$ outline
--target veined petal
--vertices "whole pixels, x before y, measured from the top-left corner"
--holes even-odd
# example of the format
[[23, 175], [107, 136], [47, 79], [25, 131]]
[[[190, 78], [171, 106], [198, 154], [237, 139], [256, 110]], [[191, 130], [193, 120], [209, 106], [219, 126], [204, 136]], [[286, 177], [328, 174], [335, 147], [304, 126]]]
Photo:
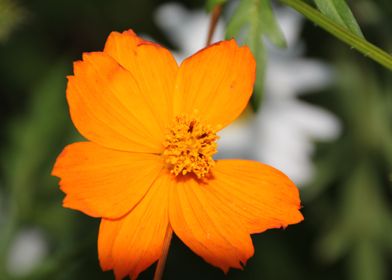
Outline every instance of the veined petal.
[[177, 180], [177, 184], [171, 191], [169, 214], [169, 218], [174, 231], [185, 244], [209, 263], [218, 267], [226, 272], [230, 267], [241, 268], [253, 254], [253, 246], [250, 237], [250, 233], [258, 233], [270, 228], [285, 227], [289, 224], [298, 223], [304, 219], [299, 211], [300, 203], [297, 188], [284, 174], [273, 168], [256, 162], [237, 160], [217, 161], [214, 167], [212, 177], [203, 182], [190, 178]]
[[195, 114], [195, 112], [204, 119], [206, 123], [223, 128], [237, 118], [246, 106], [252, 93], [255, 76], [255, 61], [248, 47], [239, 47], [233, 39], [229, 41], [223, 41], [212, 45], [202, 50], [185, 60], [181, 65], [178, 74], [175, 88], [174, 105], [175, 115], [188, 114]]
[[91, 142], [79, 142], [66, 147], [57, 159], [52, 174], [61, 178], [60, 187], [66, 194], [64, 201], [64, 206], [73, 209], [79, 210], [91, 216], [96, 217], [117, 218], [122, 216], [134, 207], [143, 197], [149, 189], [163, 167], [163, 163], [160, 156], [148, 154], [124, 152], [108, 149]]
[[113, 269], [117, 280], [129, 275], [132, 279], [136, 279], [140, 273], [151, 265], [161, 257], [164, 239], [169, 222], [168, 217], [169, 192], [170, 184], [168, 181], [168, 176], [159, 176], [143, 199], [134, 209], [125, 216], [117, 220], [102, 219], [98, 239], [98, 250], [100, 263], [103, 270]]
[[228, 212], [217, 203], [218, 201], [210, 189], [208, 184], [201, 184], [192, 178], [182, 180], [178, 180], [177, 185], [173, 188], [171, 192], [169, 214], [171, 224], [176, 235], [191, 249], [209, 263], [220, 268], [226, 273], [230, 267], [241, 269], [248, 259], [253, 255], [254, 251], [251, 238], [242, 221], [230, 216]]
[[162, 129], [166, 129], [167, 124], [172, 121], [172, 104], [174, 85], [178, 67], [177, 63], [171, 53], [166, 49], [157, 44], [144, 40], [136, 35], [131, 29], [122, 33], [112, 32], [109, 36], [105, 45], [104, 52], [112, 57], [122, 66], [129, 71], [138, 83], [140, 89], [144, 94], [146, 105], [153, 108], [156, 119], [159, 123]]
[[267, 165], [255, 161], [239, 160], [221, 160], [216, 162], [213, 171], [213, 179], [208, 182], [208, 189], [216, 198], [215, 203], [221, 207], [223, 211], [230, 214], [231, 217], [242, 221], [250, 233], [259, 233], [271, 228], [275, 228], [286, 227], [290, 224], [298, 223], [304, 219], [299, 210], [300, 206], [299, 192], [295, 185], [288, 177], [276, 169]]
[[81, 134], [90, 140], [110, 148], [127, 151], [154, 153], [162, 152], [162, 144], [164, 137], [164, 132], [157, 119], [156, 112], [161, 110], [150, 105], [145, 96], [151, 94], [145, 92], [140, 81], [108, 55], [102, 52], [85, 53], [82, 60], [74, 63], [74, 76], [68, 76], [67, 97], [73, 122]]

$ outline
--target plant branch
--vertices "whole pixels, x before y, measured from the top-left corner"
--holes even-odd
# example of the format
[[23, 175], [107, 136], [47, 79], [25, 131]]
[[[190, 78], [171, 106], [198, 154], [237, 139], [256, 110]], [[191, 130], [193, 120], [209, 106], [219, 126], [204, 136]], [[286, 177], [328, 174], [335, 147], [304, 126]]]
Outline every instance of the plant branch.
[[206, 46], [210, 45], [212, 41], [213, 36], [218, 22], [220, 16], [222, 12], [222, 4], [220, 4], [215, 6], [212, 12], [210, 22], [207, 39], [206, 44]]
[[162, 252], [162, 254], [158, 261], [158, 263], [155, 271], [153, 280], [161, 280], [162, 278], [166, 262], [170, 246], [173, 231], [170, 224], [169, 224], [165, 235], [163, 247]]
[[356, 49], [367, 57], [368, 57], [389, 69], [392, 70], [392, 56], [387, 53], [364, 39], [350, 32], [350, 31], [336, 23], [324, 15], [320, 12], [304, 2], [300, 0], [279, 0], [283, 3], [298, 11], [310, 20], [324, 29], [328, 32], [342, 41], [350, 45], [351, 47]]

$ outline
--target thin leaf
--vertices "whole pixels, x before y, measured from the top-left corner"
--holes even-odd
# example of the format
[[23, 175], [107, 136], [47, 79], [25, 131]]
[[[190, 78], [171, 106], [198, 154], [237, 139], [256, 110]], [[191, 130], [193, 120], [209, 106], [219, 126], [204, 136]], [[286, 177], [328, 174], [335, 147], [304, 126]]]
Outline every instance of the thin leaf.
[[[250, 48], [256, 60], [257, 68], [255, 86], [251, 101], [252, 108], [257, 111], [261, 104], [264, 89], [264, 85], [266, 61], [266, 53], [262, 38], [263, 33], [266, 29], [266, 23], [271, 24], [274, 19], [272, 14], [269, 19], [264, 19], [266, 11], [263, 11], [266, 4], [262, 4], [261, 1], [267, 1], [265, 0], [241, 0], [227, 26], [226, 36], [227, 38], [240, 37]], [[274, 41], [278, 42], [279, 40], [275, 38]]]
[[264, 92], [265, 77], [266, 65], [266, 54], [265, 47], [262, 40], [263, 27], [263, 23], [261, 19], [261, 10], [260, 1], [251, 1], [249, 20], [250, 20], [250, 26], [248, 36], [246, 41], [255, 57], [257, 66], [256, 71], [256, 76], [254, 92], [252, 96], [251, 103], [253, 110], [257, 112], [261, 105]]
[[318, 8], [321, 12], [332, 20], [336, 23], [344, 27], [361, 37], [364, 38], [364, 36], [354, 16], [345, 0], [314, 0]]
[[260, 17], [261, 25], [263, 33], [272, 43], [278, 47], [283, 48], [287, 47], [287, 44], [284, 35], [277, 22], [271, 5], [270, 0], [261, 0], [259, 1]]
[[243, 29], [249, 25], [249, 16], [251, 12], [251, 1], [247, 0], [242, 0], [241, 2], [240, 0], [238, 7], [236, 7], [235, 12], [229, 21], [226, 28], [226, 39], [230, 39], [234, 37], [239, 35], [242, 29]]

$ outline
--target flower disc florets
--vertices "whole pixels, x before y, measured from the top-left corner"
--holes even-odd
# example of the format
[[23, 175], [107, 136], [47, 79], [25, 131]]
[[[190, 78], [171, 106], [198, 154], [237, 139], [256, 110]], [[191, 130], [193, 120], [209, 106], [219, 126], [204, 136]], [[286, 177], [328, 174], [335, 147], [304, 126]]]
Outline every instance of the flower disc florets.
[[198, 118], [183, 116], [177, 116], [171, 126], [169, 127], [164, 144], [165, 149], [163, 155], [167, 164], [172, 173], [176, 175], [176, 176], [180, 174], [185, 175], [192, 172], [199, 178], [203, 178], [214, 164], [213, 156], [217, 151], [217, 144], [216, 142], [219, 138], [214, 128], [210, 125], [203, 125]]

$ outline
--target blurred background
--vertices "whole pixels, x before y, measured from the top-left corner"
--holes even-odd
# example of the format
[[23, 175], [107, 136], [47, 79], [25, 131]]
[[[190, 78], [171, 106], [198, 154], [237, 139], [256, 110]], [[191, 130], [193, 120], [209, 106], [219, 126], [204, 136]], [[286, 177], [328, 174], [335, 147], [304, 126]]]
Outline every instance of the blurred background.
[[[219, 157], [236, 157], [256, 159], [274, 165], [289, 175], [300, 187], [305, 221], [298, 225], [253, 236], [256, 252], [243, 271], [231, 270], [226, 277], [222, 272], [206, 263], [175, 238], [168, 259], [164, 279], [336, 279], [371, 280], [392, 279], [392, 77], [390, 72], [345, 45], [291, 10], [277, 5], [273, 7], [288, 44], [287, 49], [278, 49], [266, 41], [266, 67], [263, 99], [255, 106], [250, 106], [239, 120], [222, 132], [219, 148]], [[81, 59], [82, 52], [101, 50], [109, 33], [114, 30], [121, 31], [131, 28], [140, 35], [160, 43], [174, 51], [178, 61], [204, 46], [209, 22], [202, 0], [171, 2], [160, 0], [128, 1], [76, 0], [61, 1], [39, 0], [0, 0], [0, 275], [0, 279], [114, 279], [112, 272], [102, 272], [98, 262], [96, 244], [99, 220], [61, 206], [64, 195], [58, 188], [58, 179], [49, 175], [57, 155], [65, 145], [82, 139], [71, 123], [65, 98], [66, 76], [72, 74], [72, 62]], [[388, 52], [392, 53], [392, 2], [388, 0], [358, 0], [349, 2], [366, 38]], [[215, 40], [223, 39], [226, 24], [238, 3], [232, 0], [225, 9], [215, 35]], [[153, 271], [150, 267], [139, 279], [151, 279]]]

